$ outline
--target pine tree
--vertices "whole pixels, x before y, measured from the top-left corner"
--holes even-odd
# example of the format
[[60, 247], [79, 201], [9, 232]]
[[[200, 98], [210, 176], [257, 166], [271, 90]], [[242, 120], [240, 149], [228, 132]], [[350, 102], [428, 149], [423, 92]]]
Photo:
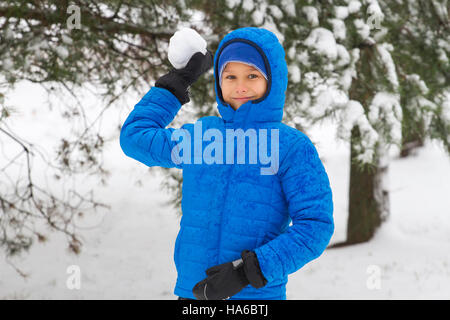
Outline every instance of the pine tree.
[[[94, 130], [94, 124], [124, 94], [135, 90], [141, 94], [171, 67], [167, 59], [168, 40], [180, 25], [195, 28], [207, 40], [209, 49], [215, 52], [221, 39], [230, 31], [243, 26], [265, 27], [275, 33], [285, 49], [290, 74], [283, 122], [307, 133], [311, 126], [329, 117], [338, 123], [338, 138], [351, 142], [351, 169], [348, 234], [347, 243], [366, 242], [389, 213], [389, 191], [385, 182], [388, 167], [387, 150], [392, 144], [401, 149], [406, 137], [416, 134], [422, 139], [428, 138], [440, 140], [450, 154], [449, 30], [448, 1], [378, 0], [313, 0], [249, 1], [245, 0], [125, 1], [25, 1], [9, 0], [0, 5], [0, 139], [15, 141], [22, 153], [2, 164], [0, 174], [8, 174], [11, 164], [21, 159], [27, 168], [24, 181], [6, 192], [3, 185], [0, 191], [0, 246], [10, 255], [28, 249], [34, 240], [45, 240], [44, 231], [35, 229], [34, 220], [39, 219], [52, 229], [66, 233], [72, 251], [79, 252], [81, 243], [70, 221], [80, 208], [47, 192], [33, 180], [30, 160], [39, 152], [37, 148], [26, 143], [7, 126], [9, 119], [14, 116], [13, 106], [6, 106], [4, 98], [18, 81], [26, 80], [41, 84], [52, 94], [58, 94], [65, 90], [73, 96], [75, 105], [66, 105], [65, 117], [72, 123], [81, 123], [77, 137], [62, 137], [58, 155], [58, 164], [52, 168], [55, 179], [67, 179], [70, 175], [89, 172], [99, 175], [102, 181], [107, 182], [107, 172], [102, 168], [101, 157], [107, 139]], [[213, 73], [209, 72], [192, 86], [191, 104], [185, 105], [171, 125], [175, 127], [207, 115], [217, 115]], [[77, 90], [89, 83], [102, 90], [104, 105], [93, 123], [87, 123], [83, 117], [83, 106], [77, 103]], [[173, 195], [172, 202], [180, 212], [182, 176], [178, 169], [161, 169], [166, 176], [164, 186]], [[80, 202], [92, 209], [100, 205], [95, 199], [81, 197]]]
[[[169, 64], [165, 56], [168, 41], [179, 22], [190, 19], [190, 14], [182, 1], [90, 1], [86, 0], [66, 1], [28, 1], [10, 0], [1, 2], [0, 9], [0, 140], [3, 155], [0, 162], [0, 248], [5, 251], [7, 258], [23, 252], [31, 247], [34, 241], [46, 241], [48, 230], [61, 232], [67, 236], [69, 250], [79, 254], [82, 244], [79, 231], [74, 224], [74, 219], [108, 205], [97, 201], [93, 194], [95, 186], [89, 192], [81, 194], [79, 185], [66, 189], [64, 194], [53, 192], [46, 188], [42, 181], [36, 179], [32, 162], [44, 159], [48, 169], [46, 179], [54, 185], [72, 185], [72, 178], [83, 175], [95, 175], [100, 183], [107, 184], [108, 174], [102, 163], [104, 148], [109, 142], [117, 143], [120, 125], [114, 137], [104, 137], [97, 126], [106, 110], [114, 106], [123, 95], [148, 90], [149, 83], [166, 70]], [[19, 120], [13, 105], [6, 104], [8, 95], [21, 80], [43, 85], [50, 96], [69, 96], [69, 100], [62, 107], [62, 121], [67, 123], [75, 134], [61, 138], [59, 148], [51, 158], [42, 153], [40, 145], [32, 145], [16, 134], [11, 120]], [[88, 86], [92, 86], [103, 103], [98, 110], [98, 116], [93, 120], [87, 119], [85, 107], [78, 100], [78, 94]], [[15, 167], [23, 166], [24, 170], [16, 172]], [[3, 145], [15, 145], [4, 150]], [[57, 158], [56, 164], [52, 158]]]
[[[285, 107], [284, 122], [306, 133], [311, 126], [331, 117], [338, 125], [338, 138], [351, 143], [351, 163], [347, 244], [368, 241], [380, 225], [389, 215], [389, 191], [387, 181], [389, 164], [388, 153], [390, 147], [395, 145], [400, 152], [405, 137], [417, 134], [422, 140], [427, 137], [441, 141], [450, 155], [449, 65], [448, 61], [450, 37], [447, 1], [413, 1], [351, 0], [237, 1], [215, 1], [213, 5], [204, 1], [192, 1], [188, 3], [206, 14], [208, 27], [221, 38], [231, 30], [244, 26], [264, 27], [275, 33], [285, 49], [289, 72], [289, 82]], [[208, 114], [215, 114], [212, 108]]]

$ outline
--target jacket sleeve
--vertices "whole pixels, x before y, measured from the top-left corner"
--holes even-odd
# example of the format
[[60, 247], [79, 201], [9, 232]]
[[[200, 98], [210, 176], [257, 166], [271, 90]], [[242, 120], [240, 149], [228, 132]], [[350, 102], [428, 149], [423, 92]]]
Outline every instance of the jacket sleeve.
[[128, 156], [150, 167], [157, 166], [168, 168], [176, 167], [182, 169], [182, 166], [177, 145], [177, 139], [171, 140], [175, 136], [173, 131], [183, 131], [183, 134], [189, 133], [193, 124], [185, 124], [179, 129], [169, 128], [165, 128], [174, 118], [181, 107], [179, 100], [169, 91], [165, 89], [157, 87], [152, 87], [147, 93], [136, 105], [125, 121], [121, 129], [120, 136], [120, 145], [124, 153]]
[[320, 256], [327, 246], [334, 231], [332, 194], [328, 177], [324, 167], [313, 144], [309, 139], [304, 137], [293, 146], [289, 151], [280, 167], [279, 173], [283, 190], [288, 204], [288, 211], [293, 223], [286, 232], [254, 250], [257, 256], [262, 273], [268, 282], [281, 279], [294, 272], [312, 260]]

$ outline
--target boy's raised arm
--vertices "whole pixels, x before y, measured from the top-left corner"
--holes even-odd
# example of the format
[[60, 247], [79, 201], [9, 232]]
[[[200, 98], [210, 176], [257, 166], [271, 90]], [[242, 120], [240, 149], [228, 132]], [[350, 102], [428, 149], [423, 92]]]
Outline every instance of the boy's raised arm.
[[[165, 89], [157, 87], [152, 87], [149, 91], [135, 106], [133, 110], [129, 115], [123, 125], [120, 134], [120, 145], [124, 153], [128, 156], [148, 166], [159, 166], [169, 168], [176, 167], [181, 169], [181, 164], [177, 164], [172, 161], [171, 152], [176, 142], [171, 140], [172, 132], [176, 129], [170, 128], [164, 129], [174, 118], [181, 107], [181, 103], [178, 100], [172, 93]], [[188, 129], [193, 124], [186, 124], [180, 129]]]
[[129, 115], [123, 125], [120, 134], [120, 146], [126, 155], [143, 163], [149, 166], [160, 166], [168, 168], [176, 167], [182, 169], [181, 162], [172, 160], [179, 155], [177, 151], [173, 149], [176, 145], [177, 141], [172, 141], [171, 137], [175, 130], [187, 130], [191, 133], [193, 124], [185, 124], [179, 129], [165, 128], [174, 118], [182, 105], [190, 101], [189, 98], [188, 88], [193, 83], [212, 66], [212, 52], [208, 51], [204, 56], [201, 52], [194, 54], [184, 69], [173, 69], [168, 73], [159, 78], [151, 89], [147, 93], [135, 106], [133, 110]]

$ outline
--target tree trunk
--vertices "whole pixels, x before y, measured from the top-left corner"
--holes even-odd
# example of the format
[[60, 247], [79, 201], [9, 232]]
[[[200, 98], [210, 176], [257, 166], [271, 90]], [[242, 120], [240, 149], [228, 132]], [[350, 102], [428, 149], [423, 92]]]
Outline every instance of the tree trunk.
[[416, 123], [415, 130], [408, 131], [403, 125], [402, 132], [402, 148], [400, 153], [400, 157], [403, 158], [407, 157], [415, 149], [423, 146], [424, 144], [423, 135], [424, 137], [424, 125], [423, 121], [418, 121], [420, 122]]
[[[388, 178], [388, 161], [387, 150], [383, 146], [379, 146], [376, 153], [377, 160], [375, 166], [359, 166], [353, 161], [351, 161], [349, 190], [349, 212], [347, 228], [347, 239], [345, 244], [352, 244], [365, 242], [371, 239], [380, 225], [389, 216], [389, 197], [387, 180]], [[354, 141], [360, 137], [359, 128], [355, 127], [352, 129], [351, 148], [351, 159], [355, 157]]]

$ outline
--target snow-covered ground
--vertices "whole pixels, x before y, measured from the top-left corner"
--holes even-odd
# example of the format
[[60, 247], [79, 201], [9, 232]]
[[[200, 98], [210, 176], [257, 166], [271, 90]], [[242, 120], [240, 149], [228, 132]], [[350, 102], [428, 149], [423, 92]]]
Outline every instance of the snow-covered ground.
[[[173, 292], [176, 276], [173, 260], [173, 249], [180, 222], [173, 208], [163, 205], [170, 197], [160, 188], [161, 176], [155, 169], [152, 175], [148, 168], [123, 155], [118, 140], [108, 146], [105, 161], [106, 168], [112, 172], [108, 186], [95, 186], [98, 199], [112, 206], [110, 210], [101, 211], [77, 222], [83, 228], [83, 251], [78, 257], [67, 252], [65, 237], [52, 232], [48, 243], [35, 243], [28, 255], [12, 260], [20, 269], [30, 275], [24, 280], [1, 257], [0, 264], [0, 298], [15, 299], [175, 299]], [[287, 291], [287, 299], [450, 299], [450, 160], [437, 143], [428, 141], [418, 153], [406, 159], [398, 159], [393, 152], [389, 173], [391, 216], [382, 226], [371, 243], [327, 250], [317, 259], [290, 276]], [[332, 124], [323, 124], [308, 133], [318, 150], [331, 181], [335, 208], [335, 233], [330, 243], [345, 240], [348, 199], [349, 145], [334, 139], [335, 129]], [[66, 127], [60, 118], [46, 108], [42, 91], [37, 87], [23, 82], [9, 98], [8, 102], [17, 106], [21, 113], [11, 125], [16, 133], [29, 140], [46, 145], [49, 151], [59, 135]], [[73, 265], [78, 266], [81, 273], [80, 289], [69, 289], [66, 282], [74, 274], [66, 271]], [[110, 109], [105, 116], [114, 128], [117, 121], [117, 109]], [[123, 113], [119, 116], [124, 120], [127, 114]], [[107, 128], [107, 120], [102, 124]]]

